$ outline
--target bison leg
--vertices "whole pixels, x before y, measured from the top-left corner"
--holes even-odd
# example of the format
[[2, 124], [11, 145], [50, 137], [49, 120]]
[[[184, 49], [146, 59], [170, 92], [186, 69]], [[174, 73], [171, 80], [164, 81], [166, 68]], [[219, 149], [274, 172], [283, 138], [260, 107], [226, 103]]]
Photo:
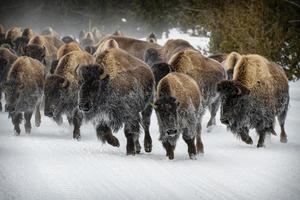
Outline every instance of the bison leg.
[[73, 116], [73, 123], [74, 127], [73, 134], [73, 139], [75, 139], [79, 140], [81, 136], [80, 133], [80, 129], [82, 122], [83, 117], [82, 113], [77, 110], [76, 110]]
[[63, 123], [63, 119], [61, 115], [60, 114], [54, 117], [53, 118], [57, 125], [61, 125]]
[[252, 139], [249, 135], [249, 129], [247, 128], [242, 128], [244, 129], [240, 132], [239, 133], [240, 136], [243, 142], [245, 142], [247, 144], [251, 145], [253, 144], [253, 140]]
[[2, 89], [0, 87], [0, 112], [1, 112], [3, 108], [2, 107], [2, 101], [1, 103], [2, 97]]
[[[287, 141], [287, 134], [286, 134], [284, 126], [285, 126], [285, 122], [287, 114], [288, 107], [287, 105], [283, 112], [278, 115], [277, 118], [281, 128], [280, 139], [281, 143], [287, 143], [288, 139]], [[288, 103], [287, 104], [288, 106]]]
[[264, 131], [257, 131], [259, 135], [259, 140], [258, 141], [257, 148], [264, 147], [265, 145], [264, 144], [266, 132]]
[[197, 129], [196, 144], [196, 146], [197, 154], [202, 153], [204, 153], [204, 148], [201, 137], [201, 133], [202, 127], [201, 123], [199, 123]]
[[207, 124], [207, 128], [212, 127], [214, 125], [216, 125], [216, 120], [215, 118], [218, 110], [220, 106], [221, 100], [221, 99], [219, 96], [215, 101], [208, 106], [210, 113], [211, 116]]
[[136, 152], [137, 154], [137, 150], [136, 145], [135, 145], [138, 140], [139, 136], [139, 123], [137, 120], [131, 123], [125, 123], [125, 125], [124, 129], [125, 135], [127, 139], [127, 143], [126, 147], [127, 155], [135, 155]]
[[152, 111], [152, 107], [149, 105], [142, 113], [142, 121], [145, 134], [144, 139], [144, 146], [145, 152], [149, 152], [148, 153], [152, 151], [152, 141], [149, 130], [151, 117]]
[[73, 125], [73, 120], [72, 116], [67, 116], [67, 118], [69, 125]]
[[175, 159], [174, 158], [174, 154], [175, 146], [171, 145], [167, 140], [167, 142], [163, 142], [163, 147], [165, 148], [166, 152], [166, 156], [171, 160]]
[[108, 126], [104, 125], [98, 125], [96, 129], [98, 139], [102, 141], [103, 143], [107, 142], [109, 144], [113, 146], [118, 147], [120, 146], [118, 139], [114, 136], [113, 135], [111, 130]]
[[31, 130], [31, 118], [33, 113], [31, 112], [25, 112], [24, 114], [25, 122], [24, 126], [25, 128], [25, 132], [28, 134], [30, 134]]
[[40, 105], [39, 103], [36, 107], [35, 114], [35, 126], [38, 127], [40, 126], [41, 122], [41, 116], [40, 109]]
[[196, 150], [195, 141], [194, 143], [195, 139], [195, 138], [186, 139], [184, 136], [183, 138], [186, 143], [188, 147], [188, 152], [190, 159], [196, 159]]
[[22, 121], [22, 113], [10, 113], [10, 114], [12, 118], [12, 122], [14, 126], [15, 135], [20, 135], [21, 130], [20, 129], [20, 125]]

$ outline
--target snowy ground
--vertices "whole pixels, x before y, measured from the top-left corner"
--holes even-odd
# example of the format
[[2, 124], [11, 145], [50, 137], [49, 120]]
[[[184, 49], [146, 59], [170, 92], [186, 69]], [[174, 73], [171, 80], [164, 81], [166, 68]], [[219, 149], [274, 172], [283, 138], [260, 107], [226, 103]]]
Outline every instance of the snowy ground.
[[[52, 199], [118, 199], [122, 200], [143, 199], [218, 199], [249, 199], [296, 200], [300, 198], [300, 135], [298, 131], [300, 107], [300, 82], [290, 84], [291, 100], [286, 126], [289, 142], [285, 144], [280, 144], [278, 135], [267, 139], [267, 148], [257, 149], [255, 145], [249, 146], [239, 141], [218, 121], [218, 125], [209, 133], [204, 129], [203, 138], [205, 149], [205, 154], [196, 160], [189, 160], [187, 152], [187, 148], [181, 137], [175, 152], [175, 158], [172, 162], [166, 159], [164, 150], [158, 140], [158, 129], [155, 115], [152, 115], [151, 131], [153, 139], [153, 151], [149, 154], [143, 152], [137, 156], [125, 156], [125, 138], [122, 131], [116, 134], [122, 145], [118, 148], [114, 148], [108, 145], [102, 145], [96, 138], [94, 128], [88, 124], [82, 127], [82, 140], [78, 142], [72, 139], [72, 130], [65, 122], [60, 128], [48, 118], [42, 117], [42, 124], [40, 128], [33, 128], [32, 134], [26, 135], [23, 128], [21, 135], [17, 137], [13, 135], [13, 129], [6, 113], [0, 112], [0, 200], [15, 199], [29, 200]], [[203, 121], [203, 125], [207, 123], [209, 115], [206, 115]], [[191, 41], [199, 43], [197, 38], [187, 38]], [[256, 135], [252, 132], [251, 136], [257, 141]], [[276, 130], [280, 132], [277, 125]]]

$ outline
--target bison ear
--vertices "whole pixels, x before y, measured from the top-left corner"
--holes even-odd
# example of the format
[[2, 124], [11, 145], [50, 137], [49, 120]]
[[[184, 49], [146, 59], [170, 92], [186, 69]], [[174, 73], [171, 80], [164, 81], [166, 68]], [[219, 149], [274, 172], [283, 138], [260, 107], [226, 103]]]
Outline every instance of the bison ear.
[[221, 93], [222, 94], [232, 96], [239, 96], [248, 95], [250, 92], [250, 90], [245, 86], [239, 82], [235, 81], [225, 80], [227, 81], [223, 81], [219, 83], [218, 83], [217, 87], [217, 91]]

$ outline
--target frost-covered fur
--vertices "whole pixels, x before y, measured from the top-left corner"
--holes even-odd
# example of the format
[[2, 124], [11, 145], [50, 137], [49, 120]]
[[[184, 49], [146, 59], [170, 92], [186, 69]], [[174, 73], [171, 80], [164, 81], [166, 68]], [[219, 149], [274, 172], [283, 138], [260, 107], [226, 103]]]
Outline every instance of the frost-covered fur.
[[95, 59], [89, 54], [85, 52], [81, 51], [73, 51], [61, 58], [55, 71], [54, 74], [50, 75], [46, 77], [44, 93], [45, 93], [45, 108], [44, 112], [46, 116], [52, 117], [59, 123], [62, 114], [66, 114], [70, 123], [74, 124], [73, 138], [80, 139], [80, 129], [82, 118], [82, 113], [77, 109], [78, 107], [77, 99], [79, 88], [79, 81], [78, 77], [76, 73], [76, 68], [80, 65], [86, 65], [94, 63]]
[[44, 66], [38, 61], [29, 57], [22, 56], [17, 59], [13, 64], [11, 68], [8, 73], [7, 80], [4, 84], [5, 95], [6, 105], [7, 110], [12, 117], [12, 121], [14, 125], [17, 136], [20, 134], [20, 125], [22, 118], [22, 112], [24, 112], [25, 122], [25, 129], [28, 134], [31, 130], [31, 122], [30, 122], [33, 111], [36, 110], [35, 119], [36, 126], [39, 126], [41, 122], [41, 118], [39, 108], [41, 101], [43, 89], [44, 81]]
[[151, 66], [157, 81], [158, 81], [158, 77], [162, 78], [168, 71], [179, 72], [184, 73], [190, 76], [197, 82], [201, 92], [203, 96], [203, 107], [210, 109], [211, 117], [207, 125], [209, 127], [216, 123], [215, 118], [217, 111], [219, 107], [220, 101], [219, 95], [216, 90], [216, 86], [218, 82], [226, 79], [226, 73], [224, 69], [221, 64], [214, 60], [209, 58], [204, 57], [201, 53], [193, 48], [191, 44], [184, 40], [178, 39], [172, 40], [167, 41], [163, 47], [159, 49], [148, 49], [145, 55], [145, 61]]
[[[204, 108], [202, 104], [203, 99], [197, 83], [189, 76], [182, 73], [173, 72], [164, 77], [158, 84], [155, 105], [159, 127], [160, 135], [160, 139], [167, 151], [167, 155], [170, 159], [174, 159], [174, 151], [178, 137], [181, 133], [188, 146], [188, 151], [190, 158], [194, 158], [197, 152], [203, 152], [203, 145], [201, 139], [201, 122], [204, 112]], [[197, 139], [197, 150], [194, 143], [196, 137]]]
[[[140, 149], [138, 140], [140, 123], [143, 125], [145, 132], [145, 151], [150, 152], [152, 145], [151, 139], [149, 131], [150, 119], [152, 108], [148, 105], [153, 98], [154, 86], [154, 78], [152, 73], [148, 66], [143, 62], [118, 48], [112, 48], [106, 50], [98, 55], [96, 59], [97, 64], [89, 66], [82, 66], [78, 69], [77, 73], [84, 82], [81, 87], [79, 95], [79, 106], [84, 112], [85, 117], [89, 120], [93, 121], [96, 127], [98, 136], [103, 142], [107, 141], [110, 145], [119, 146], [118, 140], [112, 134], [110, 130], [117, 131], [125, 124], [124, 132], [127, 138], [127, 154], [132, 154], [139, 153]], [[143, 115], [141, 120], [140, 113]]]
[[[10, 49], [0, 47], [0, 99], [2, 99], [2, 89], [3, 91], [2, 85], [5, 81], [7, 77], [9, 71], [13, 63], [17, 58], [18, 57], [9, 50]], [[2, 104], [0, 100], [0, 111], [2, 111]]]
[[289, 101], [289, 91], [288, 80], [284, 72], [280, 66], [274, 63], [269, 61], [263, 57], [258, 55], [245, 55], [240, 57], [234, 67], [233, 80], [231, 81], [223, 81], [217, 86], [222, 95], [221, 116], [221, 122], [227, 125], [230, 130], [248, 144], [253, 144], [252, 140], [248, 134], [249, 129], [255, 128], [260, 137], [257, 146], [260, 147], [264, 146], [264, 140], [266, 133], [271, 133], [276, 134], [274, 130], [275, 117], [277, 116], [277, 118], [281, 127], [281, 142], [287, 142], [287, 137], [284, 128], [285, 120], [287, 113]]

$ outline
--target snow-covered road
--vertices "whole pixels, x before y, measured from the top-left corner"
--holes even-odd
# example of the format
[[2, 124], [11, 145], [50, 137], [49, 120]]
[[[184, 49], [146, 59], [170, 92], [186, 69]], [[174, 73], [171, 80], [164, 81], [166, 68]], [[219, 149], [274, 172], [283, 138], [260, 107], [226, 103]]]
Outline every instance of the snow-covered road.
[[[142, 152], [139, 156], [125, 156], [125, 138], [122, 130], [116, 134], [122, 144], [118, 149], [97, 141], [94, 128], [88, 124], [82, 127], [82, 138], [79, 142], [72, 139], [72, 130], [66, 122], [60, 127], [46, 117], [42, 117], [42, 124], [40, 128], [33, 128], [30, 135], [25, 134], [23, 129], [19, 137], [13, 135], [13, 128], [10, 121], [7, 117], [7, 113], [0, 112], [0, 200], [17, 199], [23, 200], [58, 199], [118, 199], [122, 200], [145, 199], [214, 199], [218, 200], [225, 199], [249, 199], [296, 200], [300, 199], [300, 82], [290, 84], [291, 101], [286, 126], [289, 141], [286, 145], [279, 142], [279, 136], [273, 136], [267, 139], [266, 148], [257, 149], [255, 145], [249, 146], [239, 141], [218, 121], [218, 125], [209, 133], [204, 129], [203, 138], [205, 153], [196, 160], [190, 160], [187, 153], [187, 148], [181, 137], [175, 152], [175, 158], [172, 162], [166, 159], [164, 150], [158, 139], [158, 129], [155, 114], [152, 115], [151, 132], [153, 139], [153, 150], [150, 154]], [[252, 137], [257, 143], [257, 138], [254, 132], [250, 132]], [[203, 121], [203, 126], [208, 122], [208, 114]], [[278, 133], [279, 127], [275, 126]]]

